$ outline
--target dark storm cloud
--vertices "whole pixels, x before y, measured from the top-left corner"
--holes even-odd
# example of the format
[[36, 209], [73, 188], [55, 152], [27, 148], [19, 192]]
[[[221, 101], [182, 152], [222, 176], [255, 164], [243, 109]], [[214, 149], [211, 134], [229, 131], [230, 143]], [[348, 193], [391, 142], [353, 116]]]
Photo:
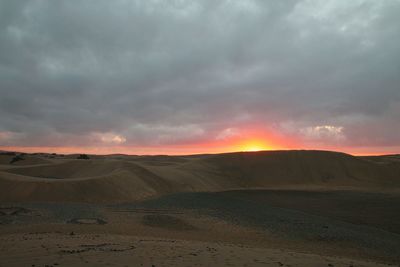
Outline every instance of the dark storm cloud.
[[257, 124], [291, 138], [296, 137], [311, 143], [317, 142], [359, 146], [398, 146], [400, 127], [400, 55], [397, 50], [400, 45], [399, 1], [249, 1], [110, 1], [106, 0], [86, 1], [17, 1], [0, 1], [0, 145], [82, 145], [119, 144], [136, 145], [185, 143], [216, 138], [224, 130], [248, 124]]

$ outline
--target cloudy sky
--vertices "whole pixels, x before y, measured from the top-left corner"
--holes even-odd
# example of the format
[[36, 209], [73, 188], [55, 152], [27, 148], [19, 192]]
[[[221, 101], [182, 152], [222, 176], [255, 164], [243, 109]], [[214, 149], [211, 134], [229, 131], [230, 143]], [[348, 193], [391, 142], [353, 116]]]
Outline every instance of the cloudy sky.
[[0, 0], [0, 149], [9, 149], [72, 152], [84, 151], [103, 153], [185, 153], [218, 152], [245, 149], [248, 142], [269, 149], [313, 148], [341, 150], [356, 154], [400, 152], [400, 0], [334, 0], [329, 1], [297, 0], [275, 1], [253, 0], [192, 0], [130, 0], [38, 1]]

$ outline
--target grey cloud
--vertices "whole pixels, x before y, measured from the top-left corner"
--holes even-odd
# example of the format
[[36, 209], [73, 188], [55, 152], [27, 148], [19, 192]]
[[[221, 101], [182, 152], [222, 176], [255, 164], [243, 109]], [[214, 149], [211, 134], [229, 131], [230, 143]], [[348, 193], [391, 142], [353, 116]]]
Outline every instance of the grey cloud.
[[[400, 45], [399, 0], [381, 1], [366, 0], [350, 1], [227, 1], [110, 1], [106, 0], [66, 1], [16, 1], [0, 1], [0, 133], [0, 145], [103, 145], [98, 138], [103, 133], [108, 141], [110, 132], [125, 137], [124, 145], [141, 145], [154, 143], [171, 144], [200, 141], [215, 138], [226, 129], [248, 124], [256, 124], [290, 137], [303, 138], [302, 133], [314, 127], [329, 125], [343, 128], [341, 144], [348, 146], [400, 146], [398, 119], [400, 115], [400, 56], [398, 52]], [[326, 135], [318, 135], [318, 142], [332, 143]], [[291, 125], [290, 130], [279, 125]], [[175, 129], [181, 129], [181, 135]]]

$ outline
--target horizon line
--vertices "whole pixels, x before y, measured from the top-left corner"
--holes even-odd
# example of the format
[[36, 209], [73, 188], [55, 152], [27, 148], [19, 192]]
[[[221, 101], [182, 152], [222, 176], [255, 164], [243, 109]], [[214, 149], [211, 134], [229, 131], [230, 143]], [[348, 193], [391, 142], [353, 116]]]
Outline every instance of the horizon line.
[[140, 154], [118, 153], [84, 153], [80, 152], [68, 153], [46, 152], [42, 151], [28, 152], [20, 150], [4, 150], [0, 149], [0, 153], [8, 153], [31, 154], [47, 154], [52, 155], [50, 154], [61, 155], [76, 155], [83, 154], [95, 156], [110, 156], [114, 155], [133, 156], [176, 156], [174, 157], [209, 155], [227, 154], [242, 153], [248, 153], [271, 152], [279, 152], [302, 151], [329, 152], [347, 154], [353, 156], [393, 156], [400, 155], [400, 153], [386, 153], [388, 154], [380, 153], [351, 153], [338, 150], [319, 149], [315, 148], [316, 149], [310, 148], [295, 148], [291, 149], [273, 149], [269, 150], [267, 149], [252, 151], [240, 150], [221, 152], [216, 152], [212, 153], [208, 152], [201, 153], [177, 154], [168, 154], [158, 153]]

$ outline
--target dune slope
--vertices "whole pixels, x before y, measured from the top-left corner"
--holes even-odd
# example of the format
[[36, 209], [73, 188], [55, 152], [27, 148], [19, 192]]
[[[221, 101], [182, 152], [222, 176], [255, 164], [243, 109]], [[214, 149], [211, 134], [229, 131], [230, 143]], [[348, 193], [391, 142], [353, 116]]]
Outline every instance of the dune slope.
[[123, 157], [116, 159], [112, 157], [98, 157], [90, 160], [58, 159], [49, 160], [38, 158], [32, 161], [32, 165], [17, 166], [1, 162], [0, 181], [0, 201], [61, 201], [113, 203], [140, 200], [176, 192], [219, 191], [234, 189], [259, 188], [285, 188], [318, 186], [333, 189], [339, 187], [349, 187], [381, 189], [395, 189], [400, 187], [400, 163], [392, 161], [380, 161], [333, 152], [321, 151], [266, 151], [249, 153], [234, 153], [178, 157], [165, 156]]

